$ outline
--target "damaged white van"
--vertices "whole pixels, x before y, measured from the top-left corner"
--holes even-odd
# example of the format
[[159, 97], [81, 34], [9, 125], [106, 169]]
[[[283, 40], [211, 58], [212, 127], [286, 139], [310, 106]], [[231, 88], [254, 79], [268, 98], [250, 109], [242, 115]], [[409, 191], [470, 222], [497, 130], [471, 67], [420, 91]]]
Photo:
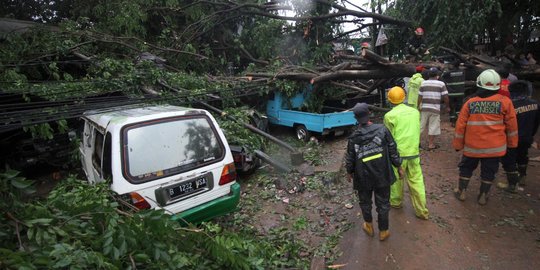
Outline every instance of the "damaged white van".
[[89, 182], [93, 183], [110, 180], [111, 190], [126, 197], [136, 207], [142, 209], [165, 209], [176, 220], [198, 223], [229, 212], [235, 209], [239, 201], [240, 193], [240, 186], [236, 181], [236, 172], [232, 155], [224, 134], [211, 114], [204, 110], [166, 105], [133, 108], [127, 107], [84, 112], [84, 128], [81, 138], [80, 150], [83, 167]]

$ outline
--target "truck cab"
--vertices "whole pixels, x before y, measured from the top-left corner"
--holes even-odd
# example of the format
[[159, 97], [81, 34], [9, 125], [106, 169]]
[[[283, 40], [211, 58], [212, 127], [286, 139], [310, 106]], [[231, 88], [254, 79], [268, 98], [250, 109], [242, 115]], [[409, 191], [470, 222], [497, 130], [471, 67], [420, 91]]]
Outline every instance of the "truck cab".
[[357, 122], [352, 111], [344, 111], [337, 108], [324, 107], [322, 113], [312, 113], [299, 110], [312, 92], [312, 88], [306, 88], [305, 90], [297, 94], [291, 98], [288, 98], [278, 91], [271, 94], [267, 102], [266, 110], [269, 123], [276, 125], [280, 125], [295, 128], [296, 132], [297, 138], [304, 141], [308, 141], [312, 133], [324, 135], [332, 133], [335, 135], [341, 135], [351, 127], [357, 124]]
[[194, 223], [201, 222], [234, 210], [239, 202], [240, 187], [236, 180], [236, 172], [232, 155], [226, 139], [218, 124], [211, 114], [204, 110], [165, 105], [141, 107], [125, 107], [102, 110], [88, 111], [83, 114], [84, 128], [79, 149], [83, 168], [89, 183], [108, 181], [112, 190], [125, 198], [139, 209], [162, 209], [173, 215], [173, 219]]

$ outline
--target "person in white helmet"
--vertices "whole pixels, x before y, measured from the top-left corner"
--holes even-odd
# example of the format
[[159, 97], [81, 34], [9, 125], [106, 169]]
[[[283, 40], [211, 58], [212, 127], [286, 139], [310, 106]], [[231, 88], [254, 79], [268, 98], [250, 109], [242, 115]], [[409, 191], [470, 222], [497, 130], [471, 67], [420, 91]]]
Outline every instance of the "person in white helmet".
[[480, 165], [480, 170], [481, 185], [477, 200], [480, 205], [486, 205], [488, 198], [488, 194], [499, 167], [500, 158], [505, 156], [508, 148], [516, 148], [518, 144], [518, 128], [515, 109], [510, 99], [497, 93], [500, 87], [501, 79], [498, 73], [491, 68], [482, 72], [477, 79], [477, 86], [479, 90], [476, 95], [465, 102], [461, 109], [456, 125], [453, 142], [453, 146], [456, 151], [464, 151], [459, 167], [459, 177], [458, 186], [455, 190], [456, 197], [461, 201], [465, 201], [467, 187], [475, 169]]

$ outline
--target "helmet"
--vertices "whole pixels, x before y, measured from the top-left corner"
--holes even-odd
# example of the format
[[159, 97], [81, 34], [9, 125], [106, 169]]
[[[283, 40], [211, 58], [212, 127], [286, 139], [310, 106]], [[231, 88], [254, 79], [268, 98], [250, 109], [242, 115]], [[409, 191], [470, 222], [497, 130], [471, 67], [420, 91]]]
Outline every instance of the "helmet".
[[419, 27], [415, 30], [415, 34], [418, 35], [423, 35], [424, 33], [424, 32], [423, 28]]
[[477, 82], [476, 83], [478, 87], [488, 90], [492, 90], [494, 91], [499, 90], [500, 86], [501, 79], [500, 76], [495, 70], [491, 69], [487, 69], [482, 72], [477, 78]]
[[361, 44], [361, 48], [369, 48], [370, 46], [371, 45], [367, 42], [362, 42]]
[[389, 91], [387, 96], [389, 101], [393, 104], [399, 104], [403, 102], [405, 98], [405, 90], [401, 87], [397, 86], [393, 86]]

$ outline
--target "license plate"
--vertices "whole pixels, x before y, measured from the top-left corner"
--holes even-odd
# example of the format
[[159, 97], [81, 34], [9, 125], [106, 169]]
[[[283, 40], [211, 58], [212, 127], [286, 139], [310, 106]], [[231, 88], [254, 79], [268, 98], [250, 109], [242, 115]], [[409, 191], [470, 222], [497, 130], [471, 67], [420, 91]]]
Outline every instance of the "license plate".
[[188, 195], [203, 189], [207, 187], [208, 186], [208, 182], [205, 176], [201, 178], [198, 178], [184, 183], [167, 188], [167, 194], [168, 192], [170, 199], [174, 199]]

